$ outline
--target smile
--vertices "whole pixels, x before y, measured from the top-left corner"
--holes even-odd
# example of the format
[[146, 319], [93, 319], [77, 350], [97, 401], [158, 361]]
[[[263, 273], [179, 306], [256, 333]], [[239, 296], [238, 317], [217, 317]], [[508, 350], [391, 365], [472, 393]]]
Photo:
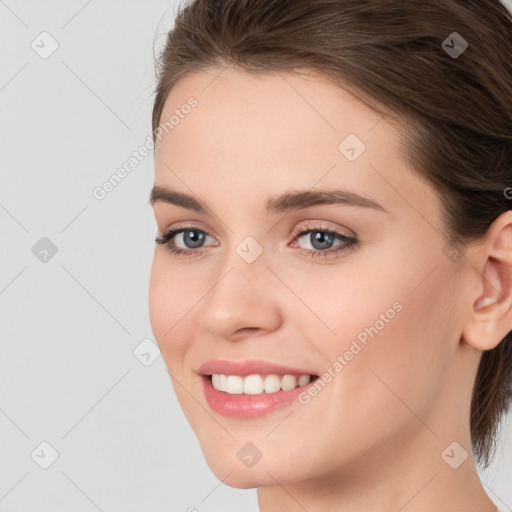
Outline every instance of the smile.
[[255, 374], [246, 376], [219, 374], [211, 374], [211, 381], [214, 389], [225, 392], [229, 394], [235, 394], [258, 395], [264, 393], [275, 393], [279, 391], [289, 391], [299, 386], [304, 386], [310, 382], [312, 376], [305, 374], [300, 376], [290, 375], [275, 375], [277, 374], [263, 375]]
[[264, 361], [235, 361], [218, 360], [205, 363], [198, 370], [206, 400], [211, 409], [221, 415], [234, 418], [249, 419], [268, 414], [276, 410], [293, 403], [303, 391], [317, 379], [318, 375], [311, 373], [304, 368], [292, 368]]

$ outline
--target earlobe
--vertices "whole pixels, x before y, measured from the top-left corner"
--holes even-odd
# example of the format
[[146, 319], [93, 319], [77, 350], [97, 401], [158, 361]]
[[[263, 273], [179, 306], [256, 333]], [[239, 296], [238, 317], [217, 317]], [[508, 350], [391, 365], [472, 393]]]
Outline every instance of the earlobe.
[[483, 248], [483, 265], [474, 269], [480, 274], [481, 290], [477, 298], [473, 301], [471, 313], [463, 332], [463, 338], [466, 343], [480, 350], [489, 350], [495, 348], [499, 343], [512, 329], [512, 209], [499, 216], [490, 227]]

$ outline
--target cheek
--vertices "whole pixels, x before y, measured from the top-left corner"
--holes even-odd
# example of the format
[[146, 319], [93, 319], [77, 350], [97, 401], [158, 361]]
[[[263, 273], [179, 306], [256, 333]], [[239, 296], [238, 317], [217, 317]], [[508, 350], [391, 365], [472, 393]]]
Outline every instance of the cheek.
[[[324, 371], [333, 376], [328, 384], [331, 402], [341, 404], [340, 412], [332, 412], [332, 422], [338, 422], [348, 409], [353, 421], [343, 424], [347, 435], [355, 434], [367, 418], [373, 419], [368, 424], [368, 436], [380, 436], [391, 432], [401, 425], [417, 421], [410, 409], [421, 415], [430, 409], [443, 389], [457, 347], [456, 308], [453, 300], [454, 282], [452, 264], [437, 257], [435, 251], [428, 255], [403, 251], [409, 258], [382, 258], [370, 265], [363, 264], [346, 271], [341, 267], [330, 274], [319, 274], [313, 284], [307, 276], [293, 278], [293, 289], [318, 316], [306, 312], [291, 314], [305, 338], [314, 344], [314, 349], [322, 354], [325, 365]], [[372, 425], [381, 430], [371, 435]], [[316, 402], [320, 407], [321, 398]]]
[[163, 268], [161, 260], [155, 250], [151, 271], [148, 296], [149, 300], [149, 308], [150, 320], [153, 332], [158, 342], [162, 339], [166, 329], [167, 319], [167, 304], [169, 300], [169, 283], [164, 282]]
[[[353, 301], [349, 314], [345, 313], [337, 325], [339, 331], [347, 331], [347, 337], [343, 336], [343, 350], [350, 350], [353, 340], [362, 348], [348, 364], [343, 372], [343, 381], [339, 381], [336, 391], [338, 401], [355, 410], [360, 409], [365, 417], [372, 420], [367, 424], [378, 426], [376, 437], [419, 424], [412, 411], [420, 417], [427, 415], [441, 395], [452, 364], [457, 344], [457, 336], [452, 323], [456, 313], [451, 300], [449, 273], [438, 270], [416, 288], [421, 278], [400, 280], [398, 275], [392, 287], [381, 286], [382, 281], [367, 294], [368, 299]], [[382, 313], [388, 321], [380, 320]], [[392, 309], [393, 304], [400, 305], [397, 309]], [[337, 353], [331, 345], [332, 354]], [[365, 342], [360, 343], [361, 335]], [[388, 313], [391, 306], [392, 314]]]
[[166, 256], [156, 249], [151, 270], [149, 289], [149, 311], [152, 330], [164, 358], [167, 364], [177, 361], [175, 355], [185, 353], [187, 345], [187, 338], [181, 334], [187, 322], [187, 312], [197, 301], [197, 290], [194, 290], [193, 282], [182, 279], [177, 271], [166, 262]]
[[156, 248], [151, 271], [149, 289], [149, 308], [151, 327], [169, 374], [173, 377], [172, 383], [176, 396], [185, 415], [191, 423], [195, 425], [194, 415], [196, 411], [196, 406], [185, 389], [192, 389], [195, 381], [190, 381], [190, 370], [186, 364], [186, 356], [192, 344], [194, 323], [190, 321], [190, 310], [198, 299], [198, 291], [194, 289], [194, 283], [189, 280], [185, 281], [177, 270], [169, 264], [168, 257]]

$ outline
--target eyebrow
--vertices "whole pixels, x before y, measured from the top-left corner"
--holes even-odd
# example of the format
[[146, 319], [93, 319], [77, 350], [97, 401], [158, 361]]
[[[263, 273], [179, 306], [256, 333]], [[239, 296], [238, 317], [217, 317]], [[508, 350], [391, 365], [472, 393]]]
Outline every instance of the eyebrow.
[[[285, 213], [297, 210], [305, 209], [310, 207], [320, 205], [339, 204], [366, 208], [370, 208], [386, 212], [385, 208], [371, 198], [360, 195], [354, 192], [342, 189], [326, 189], [324, 190], [290, 191], [268, 198], [265, 207], [266, 212], [270, 214]], [[208, 214], [207, 209], [202, 203], [192, 196], [175, 190], [160, 186], [154, 186], [151, 192], [149, 201], [152, 206], [156, 203], [161, 202], [192, 210], [199, 213]]]

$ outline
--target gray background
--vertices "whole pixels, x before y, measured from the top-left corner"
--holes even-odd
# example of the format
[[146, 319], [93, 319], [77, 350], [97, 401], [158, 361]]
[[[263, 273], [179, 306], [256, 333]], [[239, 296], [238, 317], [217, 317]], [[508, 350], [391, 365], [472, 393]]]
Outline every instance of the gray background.
[[[154, 83], [153, 38], [158, 51], [171, 24], [177, 3], [170, 0], [134, 1], [30, 1], [0, 0], [0, 176], [0, 262], [0, 512], [37, 511], [193, 511], [258, 511], [255, 490], [232, 489], [219, 482], [206, 465], [196, 439], [178, 406], [163, 360], [156, 352], [146, 303], [155, 227], [147, 197], [153, 182], [153, 160], [150, 154], [101, 202], [92, 196], [93, 187], [100, 186], [144, 143], [151, 130], [150, 121]], [[490, 498], [512, 511], [512, 422], [508, 419], [494, 465], [481, 474]], [[52, 462], [52, 449], [40, 443], [48, 442], [59, 456], [46, 470], [40, 466]], [[46, 56], [54, 41], [59, 45], [53, 54]], [[39, 36], [44, 30], [52, 36]]]

